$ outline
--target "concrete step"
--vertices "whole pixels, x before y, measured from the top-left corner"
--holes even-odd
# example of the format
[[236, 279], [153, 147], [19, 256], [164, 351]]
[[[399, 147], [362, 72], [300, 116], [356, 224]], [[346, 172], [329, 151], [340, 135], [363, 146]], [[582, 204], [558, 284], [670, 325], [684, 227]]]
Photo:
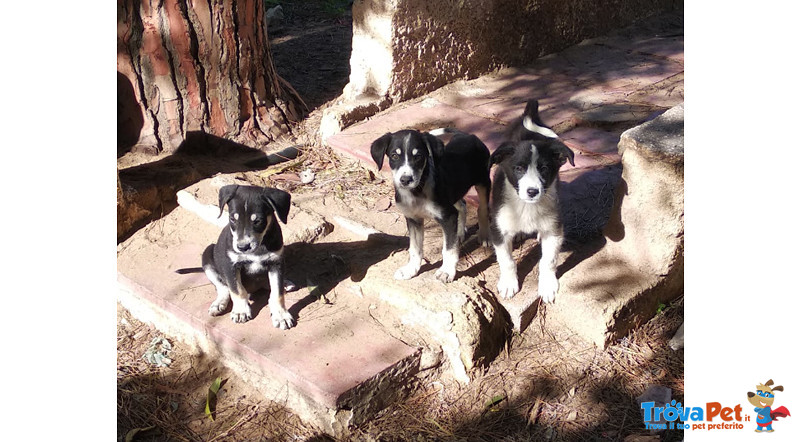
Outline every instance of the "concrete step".
[[119, 301], [140, 319], [218, 359], [235, 370], [269, 397], [293, 410], [304, 420], [331, 434], [341, 434], [349, 425], [357, 425], [390, 403], [409, 393], [420, 367], [421, 349], [406, 344], [389, 334], [371, 317], [370, 304], [356, 295], [345, 293], [339, 295], [314, 281], [319, 275], [292, 265], [304, 257], [331, 257], [335, 246], [314, 243], [308, 232], [329, 232], [332, 226], [317, 215], [292, 206], [289, 223], [284, 228], [289, 279], [296, 281], [300, 289], [286, 294], [287, 306], [298, 320], [297, 327], [284, 331], [272, 327], [266, 305], [267, 293], [257, 293], [253, 303], [254, 319], [244, 324], [234, 324], [227, 315], [212, 317], [206, 312], [215, 295], [215, 290], [203, 273], [177, 274], [176, 269], [199, 267], [202, 252], [207, 245], [216, 241], [220, 227], [212, 223], [219, 212], [212, 202], [216, 200], [216, 189], [228, 180], [205, 180], [185, 190], [179, 197], [182, 205], [160, 220], [152, 223], [118, 246]]

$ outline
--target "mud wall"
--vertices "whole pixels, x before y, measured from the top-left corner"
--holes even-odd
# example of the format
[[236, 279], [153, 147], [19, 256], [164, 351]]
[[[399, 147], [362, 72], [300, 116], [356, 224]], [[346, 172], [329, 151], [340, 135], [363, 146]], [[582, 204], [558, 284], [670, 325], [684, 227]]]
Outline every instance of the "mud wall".
[[353, 5], [353, 48], [350, 83], [345, 89], [344, 98], [349, 100], [367, 97], [389, 104], [417, 97], [458, 79], [473, 78], [501, 67], [524, 65], [541, 56], [561, 50], [582, 40], [600, 35], [660, 12], [683, 8], [683, 2], [670, 0], [438, 0], [356, 0]]

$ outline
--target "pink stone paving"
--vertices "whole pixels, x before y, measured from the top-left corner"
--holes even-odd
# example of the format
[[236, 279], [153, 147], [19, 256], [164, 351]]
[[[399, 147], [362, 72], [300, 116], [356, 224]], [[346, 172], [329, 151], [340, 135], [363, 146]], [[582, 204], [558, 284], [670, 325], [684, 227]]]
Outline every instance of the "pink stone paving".
[[[122, 256], [118, 263], [119, 270], [118, 281], [138, 295], [174, 315], [176, 321], [186, 322], [195, 329], [207, 333], [219, 347], [258, 367], [270, 376], [290, 382], [317, 402], [335, 410], [340, 398], [360, 384], [418, 352], [378, 329], [356, 312], [340, 311], [326, 315], [310, 315], [305, 311], [300, 311], [297, 326], [289, 330], [279, 330], [272, 326], [264, 293], [253, 302], [254, 319], [244, 324], [233, 323], [228, 314], [217, 317], [208, 316], [207, 310], [216, 293], [203, 273], [179, 275], [174, 270], [199, 266], [201, 254], [206, 244], [184, 243], [166, 249], [157, 245]], [[287, 308], [297, 315], [293, 308], [300, 300], [297, 293], [287, 293]], [[165, 265], [154, 265], [163, 260]], [[136, 259], [140, 255], [148, 259]]]

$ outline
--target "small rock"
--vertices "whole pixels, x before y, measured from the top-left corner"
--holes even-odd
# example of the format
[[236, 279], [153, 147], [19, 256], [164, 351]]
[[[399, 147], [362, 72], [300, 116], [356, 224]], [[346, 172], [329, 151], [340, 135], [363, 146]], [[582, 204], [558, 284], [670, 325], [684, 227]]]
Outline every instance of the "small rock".
[[279, 27], [282, 23], [284, 19], [284, 15], [283, 10], [281, 4], [276, 6], [268, 9], [265, 15], [265, 21], [268, 28], [275, 28]]
[[682, 349], [684, 345], [684, 327], [682, 323], [678, 329], [675, 334], [669, 342], [669, 347], [676, 351]]
[[[641, 396], [637, 397], [637, 402], [641, 408], [641, 404], [645, 402], [654, 402], [655, 407], [665, 407], [671, 400], [671, 388], [655, 385], [649, 387]], [[658, 421], [651, 421], [646, 423], [653, 424], [666, 424], [667, 422], [662, 415]], [[641, 409], [643, 421], [644, 423], [644, 410]]]
[[314, 181], [315, 177], [315, 176], [314, 172], [310, 169], [306, 169], [299, 174], [299, 177], [302, 184], [309, 184]]
[[155, 337], [151, 342], [143, 357], [147, 362], [158, 367], [168, 367], [172, 362], [169, 356], [172, 350], [172, 346], [168, 340], [162, 337]]

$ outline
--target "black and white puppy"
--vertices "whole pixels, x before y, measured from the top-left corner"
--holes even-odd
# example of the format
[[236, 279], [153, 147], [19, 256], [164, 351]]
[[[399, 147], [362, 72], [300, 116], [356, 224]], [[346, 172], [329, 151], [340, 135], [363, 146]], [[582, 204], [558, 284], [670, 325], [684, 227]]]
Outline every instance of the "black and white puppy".
[[[442, 266], [435, 272], [435, 277], [443, 282], [450, 282], [454, 280], [459, 253], [459, 245], [464, 241], [466, 226], [466, 203], [463, 198], [471, 187], [475, 186], [479, 199], [479, 240], [488, 246], [489, 234], [488, 203], [491, 186], [489, 171], [489, 150], [478, 137], [450, 129], [440, 129], [429, 133], [412, 130], [403, 130], [383, 135], [371, 144], [371, 155], [380, 170], [387, 155], [393, 176], [396, 205], [406, 218], [410, 242], [408, 263], [395, 272], [394, 279], [405, 280], [416, 276], [420, 269], [423, 257], [424, 219], [433, 218], [440, 224], [444, 235]], [[437, 136], [446, 133], [455, 133], [446, 146]]]
[[220, 217], [227, 204], [229, 215], [229, 225], [222, 230], [216, 243], [208, 246], [202, 255], [202, 267], [208, 278], [216, 287], [217, 297], [209, 308], [209, 315], [220, 316], [233, 300], [231, 319], [238, 324], [252, 319], [249, 294], [268, 285], [270, 290], [268, 303], [273, 324], [276, 328], [289, 329], [295, 325], [295, 320], [285, 306], [283, 270], [284, 265], [282, 232], [277, 220], [287, 223], [291, 197], [287, 192], [277, 189], [252, 186], [227, 185], [221, 188], [219, 194]]
[[560, 167], [568, 160], [574, 167], [574, 154], [538, 116], [538, 101], [532, 99], [527, 105], [522, 117], [511, 126], [510, 140], [499, 146], [491, 155], [491, 163], [499, 165], [494, 176], [492, 199], [492, 240], [500, 271], [500, 276], [497, 287], [500, 297], [509, 298], [518, 293], [520, 286], [512, 253], [514, 236], [521, 233], [526, 234], [538, 233], [542, 254], [539, 266], [538, 294], [543, 302], [549, 303], [554, 301], [559, 285], [556, 275], [557, 258], [563, 241], [563, 229], [560, 217], [557, 192], [558, 174]]

